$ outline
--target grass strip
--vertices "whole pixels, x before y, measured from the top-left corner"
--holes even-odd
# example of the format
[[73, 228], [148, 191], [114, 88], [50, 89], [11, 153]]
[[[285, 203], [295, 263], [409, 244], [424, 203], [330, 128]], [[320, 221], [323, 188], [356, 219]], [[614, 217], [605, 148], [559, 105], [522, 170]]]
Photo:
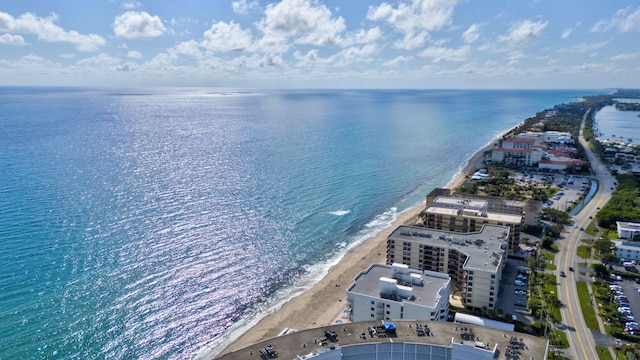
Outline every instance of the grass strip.
[[596, 346], [596, 351], [600, 360], [613, 360], [613, 358], [610, 353], [607, 347], [603, 346]]
[[588, 328], [599, 332], [599, 327], [593, 305], [591, 303], [591, 299], [588, 290], [586, 282], [578, 281], [576, 284], [579, 299], [581, 308], [585, 322]]

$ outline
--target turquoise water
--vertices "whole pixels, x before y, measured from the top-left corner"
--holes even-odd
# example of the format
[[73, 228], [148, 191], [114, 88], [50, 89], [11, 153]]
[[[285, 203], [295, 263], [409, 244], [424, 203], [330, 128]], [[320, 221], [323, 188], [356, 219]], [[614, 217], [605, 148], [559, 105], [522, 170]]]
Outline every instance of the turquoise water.
[[468, 157], [499, 134], [537, 112], [597, 91], [373, 91], [264, 91], [225, 89], [153, 89], [117, 90], [38, 88], [0, 88], [0, 254], [0, 359], [190, 358], [208, 346], [215, 348], [275, 303], [309, 287], [347, 246], [385, 227], [402, 211], [420, 202], [431, 189], [448, 183]]

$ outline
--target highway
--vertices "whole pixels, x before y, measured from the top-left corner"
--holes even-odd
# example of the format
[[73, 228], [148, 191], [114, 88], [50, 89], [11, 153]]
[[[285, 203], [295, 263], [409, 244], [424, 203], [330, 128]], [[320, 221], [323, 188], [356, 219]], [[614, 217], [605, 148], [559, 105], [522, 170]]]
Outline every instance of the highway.
[[[585, 124], [585, 120], [591, 110], [590, 108], [584, 115], [579, 134], [580, 142], [585, 149], [592, 168], [592, 174], [598, 181], [598, 188], [592, 199], [573, 219], [577, 227], [570, 228], [563, 243], [560, 252], [556, 258], [559, 300], [565, 305], [561, 309], [562, 319], [568, 330], [566, 331], [573, 359], [598, 359], [593, 337], [584, 320], [580, 306], [576, 285], [578, 278], [578, 273], [569, 271], [569, 266], [577, 270], [580, 259], [576, 256], [577, 249], [583, 238], [590, 238], [580, 228], [586, 228], [592, 220], [588, 216], [595, 216], [598, 208], [602, 207], [609, 201], [616, 180], [610, 173], [607, 167], [590, 149], [583, 136], [583, 131]], [[566, 272], [566, 277], [559, 277], [561, 271]]]

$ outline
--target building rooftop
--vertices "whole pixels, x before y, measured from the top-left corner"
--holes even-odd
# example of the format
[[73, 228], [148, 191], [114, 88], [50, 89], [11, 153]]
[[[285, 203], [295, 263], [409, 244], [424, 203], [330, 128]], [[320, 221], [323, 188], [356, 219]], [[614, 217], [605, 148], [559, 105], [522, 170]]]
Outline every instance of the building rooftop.
[[[408, 269], [406, 265], [398, 264], [391, 265], [379, 264], [371, 264], [367, 270], [361, 272], [354, 278], [354, 282], [350, 285], [347, 291], [352, 293], [374, 297], [386, 297], [390, 294], [381, 294], [381, 289], [379, 283], [380, 279], [396, 279], [398, 285], [409, 287], [411, 290], [412, 297], [398, 297], [394, 300], [405, 302], [410, 302], [428, 307], [435, 307], [438, 303], [439, 294], [441, 290], [449, 285], [451, 279], [448, 275], [430, 271], [423, 271]], [[413, 276], [413, 282], [406, 278]]]
[[628, 222], [623, 222], [619, 221], [617, 222], [616, 222], [618, 227], [624, 229], [636, 230], [640, 230], [640, 223]]
[[496, 272], [500, 263], [506, 256], [506, 250], [508, 246], [509, 231], [509, 227], [497, 225], [484, 224], [482, 229], [478, 232], [463, 233], [418, 227], [410, 226], [400, 226], [390, 234], [388, 238], [398, 241], [417, 241], [425, 245], [432, 246], [454, 248], [468, 255], [468, 258], [464, 266], [464, 269], [489, 271]]
[[[395, 334], [383, 333], [373, 333], [369, 331], [384, 324], [380, 321], [368, 321], [328, 326], [303, 330], [272, 338], [233, 352], [221, 355], [217, 358], [222, 360], [253, 359], [257, 360], [267, 358], [261, 356], [261, 349], [266, 349], [271, 343], [271, 349], [276, 350], [279, 359], [306, 359], [336, 349], [359, 345], [372, 344], [406, 343], [411, 344], [428, 344], [450, 348], [454, 346], [469, 346], [469, 350], [484, 351], [493, 351], [495, 359], [546, 359], [548, 344], [544, 338], [539, 338], [531, 335], [471, 325], [448, 322], [430, 322], [394, 321], [395, 329]], [[336, 334], [334, 342], [326, 334]], [[320, 343], [323, 338], [327, 339]]]
[[433, 202], [432, 206], [445, 207], [460, 208], [477, 209], [479, 210], [488, 208], [488, 201], [483, 199], [465, 198], [456, 197], [448, 196], [438, 196]]
[[[461, 204], [459, 208], [456, 208], [440, 206], [434, 202], [433, 206], [428, 207], [426, 210], [427, 213], [438, 214], [448, 216], [462, 216], [472, 218], [478, 218], [484, 220], [489, 220], [506, 223], [520, 223], [522, 219], [521, 215], [502, 213], [487, 211], [472, 207], [466, 207]], [[478, 200], [471, 200], [472, 203], [476, 203]]]
[[618, 249], [628, 249], [638, 251], [640, 251], [640, 243], [638, 242], [624, 241], [618, 240], [614, 240], [612, 241]]

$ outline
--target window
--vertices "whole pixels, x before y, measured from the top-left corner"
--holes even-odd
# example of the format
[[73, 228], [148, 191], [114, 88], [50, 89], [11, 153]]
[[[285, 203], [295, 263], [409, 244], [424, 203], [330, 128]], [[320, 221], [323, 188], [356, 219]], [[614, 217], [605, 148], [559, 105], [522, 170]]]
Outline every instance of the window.
[[492, 290], [490, 293], [490, 296], [493, 296], [494, 294], [494, 293]]
[[371, 303], [373, 306], [375, 303], [375, 301], [372, 300]]
[[371, 311], [375, 311], [375, 310], [372, 306], [370, 309]]
[[473, 275], [475, 273], [472, 271], [468, 271], [469, 276], [470, 275]]
[[373, 318], [374, 318], [374, 314], [370, 314], [370, 317]]
[[390, 313], [390, 311], [386, 311], [386, 314], [389, 315]]
[[496, 277], [495, 273], [494, 275], [493, 273], [491, 276], [491, 279], [495, 279]]
[[390, 308], [390, 304], [386, 304], [386, 307], [389, 308]]

